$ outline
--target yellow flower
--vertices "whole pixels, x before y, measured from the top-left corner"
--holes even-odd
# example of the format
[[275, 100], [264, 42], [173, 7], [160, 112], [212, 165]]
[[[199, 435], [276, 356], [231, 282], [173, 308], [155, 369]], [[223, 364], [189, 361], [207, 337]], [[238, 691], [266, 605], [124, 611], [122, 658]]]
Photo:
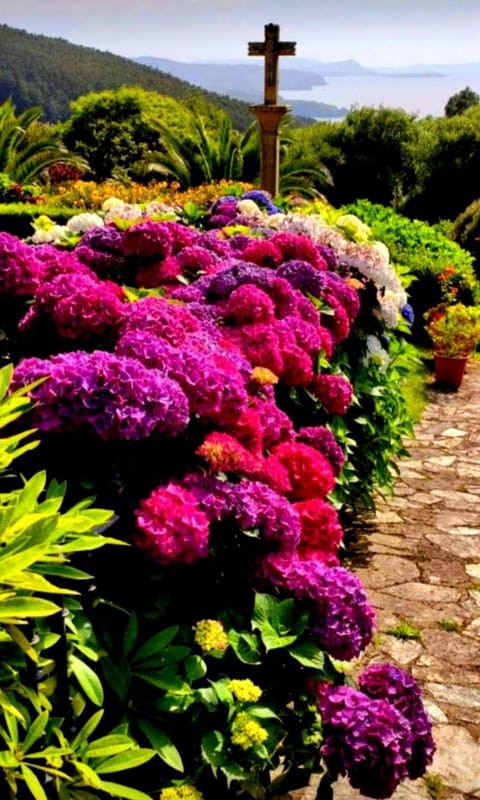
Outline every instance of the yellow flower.
[[235, 698], [241, 702], [256, 702], [261, 696], [262, 690], [249, 679], [233, 679], [228, 684], [228, 689], [231, 691]]
[[159, 800], [203, 800], [203, 796], [200, 791], [190, 784], [186, 784], [176, 787], [169, 787], [162, 790], [159, 797]]
[[268, 735], [267, 731], [249, 715], [245, 712], [239, 712], [236, 716], [232, 724], [232, 734], [231, 739], [233, 744], [238, 746], [245, 750], [263, 743], [267, 739]]
[[214, 650], [225, 652], [228, 646], [228, 638], [222, 623], [218, 620], [203, 619], [199, 621], [195, 627], [195, 641], [205, 653]]
[[277, 384], [279, 380], [278, 376], [273, 373], [270, 369], [266, 367], [257, 366], [253, 368], [251, 376], [253, 380], [257, 383], [261, 385], [270, 385]]

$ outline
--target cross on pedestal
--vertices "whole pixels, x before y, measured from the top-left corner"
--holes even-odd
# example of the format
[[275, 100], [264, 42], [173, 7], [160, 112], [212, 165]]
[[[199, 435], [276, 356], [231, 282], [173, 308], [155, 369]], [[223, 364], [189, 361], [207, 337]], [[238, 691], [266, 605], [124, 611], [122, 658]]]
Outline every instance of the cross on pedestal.
[[280, 55], [295, 55], [296, 42], [283, 42], [279, 41], [279, 25], [273, 24], [267, 24], [265, 27], [265, 38], [264, 42], [250, 42], [248, 45], [248, 56], [265, 56], [265, 67], [264, 100], [265, 105], [278, 105], [278, 60]]
[[264, 105], [251, 106], [250, 110], [256, 115], [260, 128], [261, 142], [261, 188], [270, 193], [273, 197], [278, 194], [279, 184], [279, 127], [281, 119], [289, 109], [288, 105], [278, 105], [278, 60], [280, 55], [295, 55], [296, 42], [280, 42], [279, 37], [279, 26], [274, 24], [266, 24], [265, 29], [265, 42], [249, 42], [248, 47], [248, 55], [265, 57]]

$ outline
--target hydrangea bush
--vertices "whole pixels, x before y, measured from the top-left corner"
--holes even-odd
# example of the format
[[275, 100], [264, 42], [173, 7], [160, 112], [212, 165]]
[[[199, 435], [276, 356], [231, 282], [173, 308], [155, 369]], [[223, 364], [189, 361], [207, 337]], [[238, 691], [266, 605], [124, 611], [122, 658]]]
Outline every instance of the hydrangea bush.
[[[9, 355], [17, 362], [12, 387], [28, 391], [33, 402], [29, 420], [42, 436], [37, 453], [58, 481], [69, 478], [70, 491], [80, 499], [88, 488], [117, 514], [110, 533], [125, 544], [114, 556], [91, 553], [83, 566], [93, 577], [90, 591], [77, 601], [89, 625], [88, 649], [95, 654], [109, 725], [158, 756], [138, 763], [135, 788], [116, 793], [132, 800], [231, 797], [274, 798], [307, 784], [312, 772], [324, 772], [329, 781], [344, 773], [367, 796], [388, 798], [402, 779], [422, 775], [434, 755], [429, 725], [415, 682], [390, 664], [363, 672], [356, 688], [345, 684], [346, 665], [364, 652], [375, 630], [374, 614], [359, 579], [341, 565], [341, 504], [357, 494], [352, 476], [362, 481], [346, 416], [359, 405], [354, 418], [359, 427], [366, 382], [387, 392], [388, 344], [379, 337], [395, 328], [406, 306], [406, 295], [388, 260], [387, 248], [349, 241], [317, 214], [284, 213], [259, 191], [217, 199], [196, 228], [186, 225], [181, 209], [146, 209], [108, 201], [100, 224], [90, 218], [71, 222], [70, 230], [81, 233], [70, 250], [43, 239], [28, 244], [9, 237], [0, 240], [0, 286], [8, 313]], [[97, 796], [92, 776], [89, 791], [74, 795], [47, 784], [40, 797], [77, 800]], [[80, 729], [92, 697], [89, 693], [69, 711], [73, 735]], [[359, 376], [361, 362], [362, 394], [348, 376]], [[120, 757], [110, 765], [112, 773], [123, 768]], [[383, 438], [386, 462], [393, 456]]]

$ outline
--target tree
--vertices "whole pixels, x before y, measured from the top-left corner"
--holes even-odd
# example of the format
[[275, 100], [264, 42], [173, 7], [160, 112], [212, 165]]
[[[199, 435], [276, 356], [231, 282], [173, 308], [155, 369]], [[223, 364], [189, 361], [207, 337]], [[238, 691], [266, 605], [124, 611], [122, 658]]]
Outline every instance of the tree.
[[138, 178], [153, 152], [159, 151], [161, 137], [157, 121], [161, 122], [164, 128], [184, 140], [193, 126], [194, 114], [180, 101], [152, 92], [148, 92], [138, 87], [124, 87], [120, 89], [89, 93], [79, 98], [71, 104], [72, 112], [63, 129], [64, 140], [68, 146], [73, 147], [87, 159], [94, 177], [98, 179], [105, 179], [119, 173], [129, 177]]
[[462, 114], [469, 108], [480, 103], [480, 96], [468, 86], [450, 97], [445, 106], [445, 116], [450, 117]]
[[416, 169], [413, 152], [417, 134], [415, 116], [399, 109], [362, 107], [352, 109], [343, 122], [330, 125], [322, 130], [334, 152], [332, 162], [326, 162], [332, 173], [334, 188], [331, 199], [336, 205], [351, 202], [358, 198], [365, 198], [377, 203], [399, 207], [410, 185], [415, 182]]

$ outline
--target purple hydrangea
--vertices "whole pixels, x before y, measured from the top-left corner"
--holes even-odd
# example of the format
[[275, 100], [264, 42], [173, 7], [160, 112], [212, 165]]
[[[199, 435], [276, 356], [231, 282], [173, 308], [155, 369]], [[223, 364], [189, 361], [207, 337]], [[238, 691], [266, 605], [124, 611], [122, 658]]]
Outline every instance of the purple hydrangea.
[[336, 271], [340, 266], [340, 259], [338, 255], [334, 249], [326, 245], [317, 242], [316, 246], [317, 250], [320, 255], [326, 262], [329, 270]]
[[230, 242], [220, 236], [218, 232], [213, 230], [211, 231], [205, 231], [199, 234], [196, 242], [195, 243], [205, 249], [209, 250], [219, 257], [224, 258], [231, 255]]
[[375, 664], [366, 668], [359, 678], [359, 685], [362, 691], [373, 699], [386, 700], [407, 719], [411, 727], [412, 749], [412, 754], [407, 766], [410, 779], [415, 779], [423, 775], [428, 765], [432, 763], [435, 747], [432, 736], [432, 727], [422, 702], [420, 689], [415, 679], [396, 666], [389, 664]]
[[407, 766], [411, 758], [412, 744], [409, 724], [403, 715], [386, 700], [369, 698], [362, 692], [348, 686], [327, 687], [320, 693], [319, 708], [322, 716], [324, 739], [320, 752], [331, 775], [335, 778], [346, 774], [352, 786], [358, 789], [362, 795], [374, 798], [387, 798], [391, 796], [401, 781], [409, 776]]
[[119, 355], [136, 358], [147, 367], [159, 370], [179, 384], [188, 399], [191, 413], [197, 415], [202, 419], [214, 421], [223, 426], [236, 419], [247, 401], [247, 394], [244, 380], [240, 373], [234, 360], [230, 360], [222, 351], [216, 352], [213, 343], [193, 337], [187, 337], [183, 345], [173, 346], [167, 341], [151, 333], [138, 329], [127, 333], [118, 342], [116, 351]]
[[282, 213], [280, 208], [273, 203], [270, 195], [265, 191], [253, 189], [255, 190], [250, 190], [242, 194], [241, 199], [248, 199], [252, 200], [269, 215], [278, 213]]
[[295, 599], [305, 602], [310, 610], [310, 621], [312, 633], [319, 645], [328, 653], [334, 657], [343, 660], [349, 660], [359, 655], [371, 641], [374, 624], [374, 613], [368, 602], [363, 586], [357, 577], [343, 567], [329, 567], [314, 559], [303, 560], [297, 555], [292, 554], [284, 555], [280, 553], [266, 556], [259, 563], [257, 576], [263, 585], [271, 584], [292, 594]]
[[59, 433], [77, 431], [98, 436], [102, 439], [139, 440], [156, 433], [174, 437], [186, 429], [189, 419], [187, 400], [179, 385], [156, 370], [148, 369], [134, 359], [119, 356], [103, 351], [86, 352], [78, 351], [59, 355], [44, 360], [35, 358], [22, 360], [14, 373], [13, 388], [24, 386], [41, 377], [47, 376], [47, 380], [32, 390], [30, 394], [35, 403], [33, 422], [42, 432]]
[[240, 527], [244, 529], [259, 529], [261, 534], [267, 541], [277, 543], [283, 550], [293, 550], [299, 543], [301, 534], [300, 521], [298, 513], [290, 502], [264, 483], [245, 480], [236, 485], [236, 499], [235, 518]]
[[305, 294], [309, 294], [315, 297], [320, 297], [323, 281], [324, 273], [319, 271], [307, 261], [296, 259], [292, 259], [283, 262], [276, 270], [277, 275], [287, 280], [292, 286]]

